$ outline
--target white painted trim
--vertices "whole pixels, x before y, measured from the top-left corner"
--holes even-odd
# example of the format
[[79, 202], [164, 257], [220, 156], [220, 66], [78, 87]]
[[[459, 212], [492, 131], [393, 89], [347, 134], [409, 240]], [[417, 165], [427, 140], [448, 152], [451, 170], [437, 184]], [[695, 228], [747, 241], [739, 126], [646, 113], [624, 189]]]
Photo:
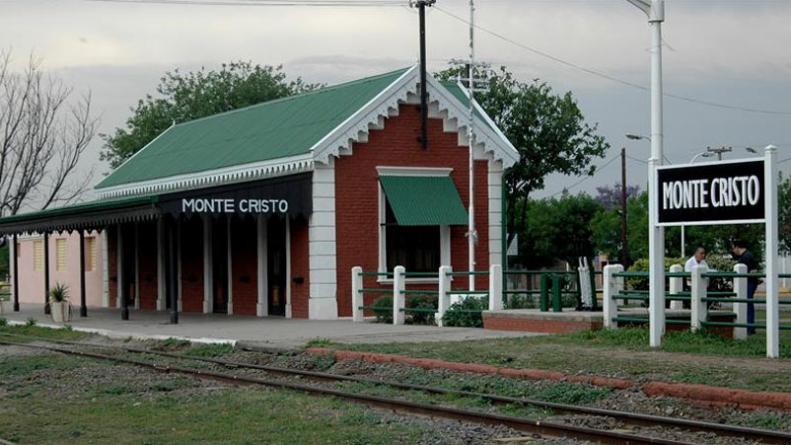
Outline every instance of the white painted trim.
[[267, 219], [262, 215], [258, 215], [256, 222], [257, 230], [257, 300], [256, 315], [259, 317], [264, 317], [268, 315], [268, 258]]
[[389, 166], [377, 166], [376, 169], [379, 176], [398, 176], [421, 177], [445, 177], [449, 176], [453, 170], [452, 168], [415, 167]]
[[294, 156], [279, 158], [270, 160], [233, 166], [205, 171], [167, 177], [99, 189], [95, 189], [101, 198], [111, 198], [165, 192], [171, 192], [179, 190], [213, 187], [219, 185], [250, 181], [260, 179], [286, 176], [313, 170], [313, 161], [311, 153]]
[[227, 315], [233, 315], [233, 283], [232, 240], [233, 239], [232, 232], [232, 219], [230, 215], [227, 217], [226, 232], [227, 254], [227, 288], [228, 286], [227, 295]]
[[208, 314], [213, 312], [213, 267], [212, 224], [211, 217], [205, 215], [202, 219], [203, 223], [203, 260], [204, 286], [203, 313]]
[[501, 161], [492, 160], [488, 162], [487, 186], [488, 190], [488, 245], [489, 265], [502, 264], [502, 221], [503, 217], [502, 212], [502, 182], [503, 170]]
[[407, 91], [416, 90], [415, 80], [419, 71], [417, 64], [406, 71], [391, 84], [380, 92], [351, 116], [326, 135], [310, 149], [314, 160], [326, 164], [330, 156], [339, 156], [342, 148], [349, 149], [351, 144], [348, 142], [359, 140], [361, 134], [366, 136], [370, 125], [378, 125], [380, 116], [390, 116], [393, 109], [398, 113], [398, 102], [406, 100]]

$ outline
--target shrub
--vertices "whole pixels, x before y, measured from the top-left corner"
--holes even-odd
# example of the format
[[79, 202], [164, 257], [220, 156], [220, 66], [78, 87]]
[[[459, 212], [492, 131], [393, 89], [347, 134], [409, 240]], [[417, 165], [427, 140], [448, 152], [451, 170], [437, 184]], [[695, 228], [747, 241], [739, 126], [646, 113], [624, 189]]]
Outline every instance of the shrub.
[[488, 301], [486, 298], [474, 297], [468, 297], [460, 302], [452, 304], [445, 313], [443, 317], [443, 323], [445, 326], [466, 327], [483, 327], [482, 311], [488, 309]]
[[[631, 277], [627, 279], [627, 287], [633, 290], [648, 290], [648, 285], [649, 281], [647, 277]], [[649, 272], [649, 259], [645, 258], [641, 259], [637, 260], [629, 267], [628, 271], [633, 272]], [[667, 271], [674, 264], [684, 265], [686, 263], [686, 259], [682, 258], [665, 258], [665, 270]]]
[[31, 317], [26, 320], [26, 326], [28, 327], [32, 327], [36, 325], [37, 324], [37, 320], [34, 318]]
[[0, 327], [4, 327], [8, 325], [8, 323], [6, 319], [4, 318], [0, 318]]
[[[434, 324], [435, 313], [438, 308], [437, 305], [437, 298], [429, 295], [420, 295], [411, 297], [406, 302], [406, 307], [409, 309], [419, 309], [422, 311], [406, 312], [411, 317], [412, 324]], [[422, 310], [429, 310], [432, 312], [425, 312]]]
[[373, 302], [372, 309], [375, 315], [377, 322], [386, 323], [392, 323], [393, 319], [392, 317], [393, 311], [393, 301], [392, 296], [381, 296]]
[[68, 301], [69, 297], [69, 291], [67, 286], [61, 283], [56, 283], [54, 287], [50, 291], [50, 301], [52, 302], [59, 303], [63, 302]]

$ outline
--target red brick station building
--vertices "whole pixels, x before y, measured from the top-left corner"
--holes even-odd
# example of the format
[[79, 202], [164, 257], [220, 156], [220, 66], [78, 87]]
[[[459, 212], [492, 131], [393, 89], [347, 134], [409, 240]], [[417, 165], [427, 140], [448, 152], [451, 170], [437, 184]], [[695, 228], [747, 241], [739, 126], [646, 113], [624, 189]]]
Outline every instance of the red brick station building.
[[[59, 267], [75, 271], [76, 283], [69, 282], [72, 305], [118, 307], [125, 318], [131, 309], [170, 311], [172, 320], [179, 311], [320, 319], [352, 316], [351, 267], [383, 272], [402, 264], [408, 272], [436, 272], [442, 264], [463, 271], [468, 269], [469, 152], [467, 130], [469, 100], [462, 86], [427, 77], [428, 109], [427, 148], [421, 141], [420, 72], [418, 66], [173, 125], [94, 187], [100, 197], [95, 201], [0, 219], [0, 233], [13, 239], [11, 253], [13, 296], [16, 302], [43, 304]], [[474, 129], [474, 217], [478, 237], [475, 251], [476, 270], [485, 270], [492, 264], [503, 264], [503, 170], [519, 160], [518, 153], [489, 117], [478, 107]], [[373, 284], [391, 287], [385, 276]], [[432, 278], [414, 278], [432, 286]], [[479, 287], [485, 288], [487, 278], [482, 275]], [[38, 240], [38, 249], [25, 246]]]

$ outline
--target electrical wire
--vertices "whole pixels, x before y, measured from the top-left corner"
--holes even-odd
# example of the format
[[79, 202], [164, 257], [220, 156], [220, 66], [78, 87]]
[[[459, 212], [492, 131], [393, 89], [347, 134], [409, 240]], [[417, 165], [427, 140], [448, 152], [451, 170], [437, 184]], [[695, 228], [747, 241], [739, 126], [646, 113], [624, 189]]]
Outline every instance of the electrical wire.
[[[553, 198], [558, 195], [562, 194], [580, 185], [586, 181], [594, 177], [594, 175], [588, 175], [576, 182], [568, 186], [563, 188], [562, 190], [551, 195], [547, 198]], [[610, 159], [600, 166], [595, 168], [594, 173], [599, 172], [611, 165], [615, 160], [619, 159], [620, 153]]]
[[[482, 27], [479, 25], [475, 25], [476, 28], [492, 36], [545, 58], [566, 66], [594, 76], [627, 86], [645, 91], [650, 91], [649, 87], [633, 82], [622, 79], [600, 71], [585, 67], [516, 41], [495, 31]], [[761, 109], [724, 104], [665, 92], [663, 96], [696, 104], [718, 108], [752, 113], [787, 116], [791, 116], [791, 111], [785, 111]], [[455, 19], [468, 25], [470, 24], [466, 19], [435, 5], [434, 9]]]

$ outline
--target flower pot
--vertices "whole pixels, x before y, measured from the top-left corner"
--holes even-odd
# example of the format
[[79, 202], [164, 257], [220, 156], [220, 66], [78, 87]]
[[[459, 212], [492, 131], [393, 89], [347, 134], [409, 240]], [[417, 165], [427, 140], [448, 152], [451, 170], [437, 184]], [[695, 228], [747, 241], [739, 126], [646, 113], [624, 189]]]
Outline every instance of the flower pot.
[[66, 301], [62, 302], [50, 302], [51, 315], [53, 322], [58, 323], [64, 323], [70, 321], [70, 304]]

